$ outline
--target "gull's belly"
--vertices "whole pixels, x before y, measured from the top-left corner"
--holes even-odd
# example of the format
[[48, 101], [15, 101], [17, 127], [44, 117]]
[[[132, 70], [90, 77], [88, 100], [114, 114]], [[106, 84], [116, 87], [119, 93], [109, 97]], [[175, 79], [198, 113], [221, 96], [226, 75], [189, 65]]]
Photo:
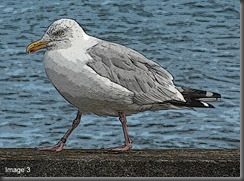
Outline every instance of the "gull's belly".
[[118, 111], [124, 111], [130, 107], [134, 107], [132, 99], [134, 94], [125, 88], [119, 85], [112, 82], [108, 79], [100, 76], [83, 62], [79, 60], [73, 61], [68, 61], [63, 55], [56, 52], [55, 56], [52, 54], [46, 55], [44, 63], [45, 70], [48, 77], [52, 83], [62, 96], [73, 105], [78, 108], [81, 112], [86, 113], [93, 113], [103, 115], [116, 115]]

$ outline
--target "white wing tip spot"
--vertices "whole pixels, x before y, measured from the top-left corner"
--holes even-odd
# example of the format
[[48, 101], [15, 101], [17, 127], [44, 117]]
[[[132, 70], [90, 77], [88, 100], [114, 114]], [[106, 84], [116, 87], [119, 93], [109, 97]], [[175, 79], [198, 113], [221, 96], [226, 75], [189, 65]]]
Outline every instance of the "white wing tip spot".
[[207, 91], [206, 96], [209, 97], [213, 96], [213, 93], [212, 92], [208, 92]]
[[206, 103], [201, 101], [201, 102], [205, 107], [209, 107], [210, 106]]

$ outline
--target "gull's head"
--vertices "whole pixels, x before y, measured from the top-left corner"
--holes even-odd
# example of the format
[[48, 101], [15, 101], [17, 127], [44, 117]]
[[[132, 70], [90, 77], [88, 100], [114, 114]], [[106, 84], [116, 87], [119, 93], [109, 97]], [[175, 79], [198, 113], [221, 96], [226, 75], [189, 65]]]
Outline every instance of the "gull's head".
[[87, 35], [75, 20], [69, 19], [59, 19], [51, 24], [44, 35], [41, 39], [36, 41], [29, 44], [26, 51], [29, 53], [30, 52], [34, 52], [38, 50], [43, 48], [47, 48], [48, 50], [57, 49], [67, 48], [71, 46], [72, 42], [76, 42], [76, 40], [80, 41], [88, 39], [89, 36]]

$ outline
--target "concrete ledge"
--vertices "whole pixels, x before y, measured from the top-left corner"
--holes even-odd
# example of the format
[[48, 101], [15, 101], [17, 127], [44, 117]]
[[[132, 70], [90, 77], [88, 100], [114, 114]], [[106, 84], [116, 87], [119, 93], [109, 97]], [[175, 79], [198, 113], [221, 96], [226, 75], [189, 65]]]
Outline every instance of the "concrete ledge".
[[33, 149], [0, 149], [0, 176], [7, 177], [240, 177], [240, 150], [198, 150], [194, 149], [166, 150], [133, 150], [125, 152], [110, 152], [102, 150], [64, 150], [58, 153], [52, 152], [37, 151]]

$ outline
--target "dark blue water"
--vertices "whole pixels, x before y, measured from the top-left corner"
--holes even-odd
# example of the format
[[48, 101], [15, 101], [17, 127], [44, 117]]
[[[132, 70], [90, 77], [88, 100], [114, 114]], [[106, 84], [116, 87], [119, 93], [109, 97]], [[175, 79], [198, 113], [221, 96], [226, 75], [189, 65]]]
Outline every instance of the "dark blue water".
[[[60, 139], [71, 124], [76, 115], [76, 108], [66, 102], [50, 83], [45, 74], [42, 60], [44, 51], [33, 54], [25, 54], [26, 46], [31, 42], [40, 38], [53, 21], [60, 18], [74, 18], [81, 24], [88, 34], [94, 36], [128, 46], [142, 53], [147, 57], [159, 63], [174, 75], [176, 85], [180, 85], [222, 93], [222, 102], [214, 103], [216, 109], [174, 110], [141, 113], [128, 117], [129, 133], [133, 141], [134, 148], [139, 149], [200, 148], [240, 148], [240, 54], [239, 50], [240, 44], [240, 33], [239, 16], [240, 2], [233, 0], [210, 0], [196, 1], [192, 0], [152, 1], [144, 1], [134, 0], [125, 2], [114, 0], [76, 2], [62, 1], [28, 1], [0, 1], [0, 117], [0, 147], [7, 148], [13, 147], [30, 148], [53, 145]], [[81, 123], [68, 140], [66, 148], [84, 148], [89, 149], [115, 146], [122, 144], [124, 140], [120, 123], [117, 118], [109, 117], [100, 117], [92, 115], [84, 115]]]

